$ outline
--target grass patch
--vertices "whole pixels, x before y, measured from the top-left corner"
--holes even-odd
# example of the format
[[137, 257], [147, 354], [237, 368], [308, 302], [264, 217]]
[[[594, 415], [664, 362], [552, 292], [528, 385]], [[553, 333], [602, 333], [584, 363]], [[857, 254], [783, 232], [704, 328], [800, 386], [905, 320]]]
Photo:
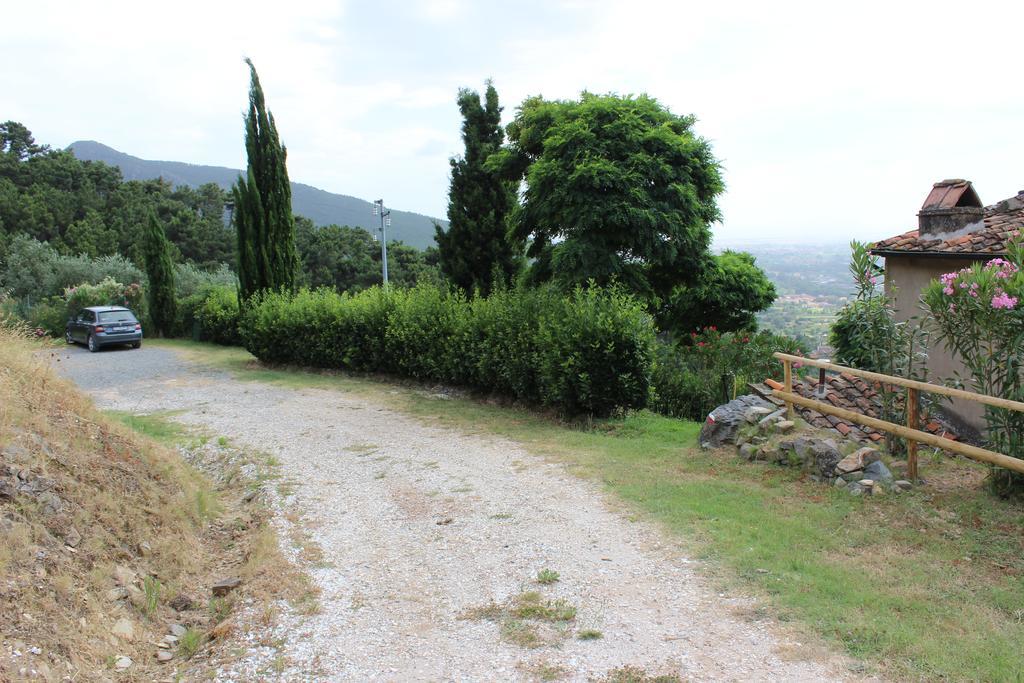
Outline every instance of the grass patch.
[[[801, 479], [797, 470], [743, 463], [730, 452], [703, 452], [694, 446], [700, 425], [643, 412], [581, 426], [565, 425], [532, 411], [491, 405], [461, 397], [435, 402], [412, 390], [394, 391], [394, 384], [336, 374], [261, 368], [245, 351], [185, 342], [158, 342], [181, 349], [197, 360], [235, 372], [239, 378], [287, 386], [332, 388], [367, 396], [440, 426], [507, 437], [536, 454], [566, 463], [575, 474], [596, 480], [635, 509], [637, 517], [655, 520], [718, 571], [720, 580], [767, 596], [771, 614], [778, 619], [798, 622], [851, 655], [879, 665], [891, 675], [917, 679], [1016, 680], [1024, 666], [1024, 623], [1021, 600], [1024, 590], [1024, 506], [996, 499], [981, 488], [928, 487], [900, 496], [859, 499]], [[934, 482], [975, 466], [946, 458], [926, 463], [923, 475]]]
[[577, 639], [583, 641], [597, 640], [603, 638], [603, 634], [601, 631], [593, 629], [583, 629], [577, 632]]
[[545, 645], [545, 641], [541, 636], [536, 625], [519, 619], [509, 618], [504, 618], [500, 623], [500, 633], [502, 640], [527, 649], [533, 649]]
[[486, 620], [498, 623], [501, 640], [529, 649], [558, 644], [568, 635], [565, 626], [576, 618], [576, 607], [564, 600], [545, 600], [538, 591], [527, 591], [514, 596], [504, 605], [493, 602], [463, 611], [459, 618], [469, 620]]
[[675, 675], [654, 675], [648, 674], [642, 667], [630, 666], [629, 665], [611, 670], [602, 681], [602, 683], [681, 683], [681, 679]]
[[143, 610], [147, 617], [152, 617], [156, 611], [160, 600], [163, 588], [160, 581], [154, 577], [150, 576], [145, 576], [143, 580], [143, 589], [144, 593]]
[[538, 591], [528, 591], [518, 594], [513, 600], [509, 611], [514, 616], [521, 619], [531, 619], [549, 622], [565, 622], [573, 620], [576, 615], [576, 607], [562, 599], [550, 600], [545, 600]]
[[558, 582], [560, 578], [560, 574], [556, 571], [546, 568], [539, 571], [536, 578], [536, 582], [543, 585], [549, 585]]
[[179, 638], [178, 645], [178, 653], [181, 658], [188, 659], [194, 656], [205, 640], [205, 636], [202, 632], [192, 628], [188, 628], [184, 634]]
[[543, 662], [539, 662], [531, 665], [521, 665], [519, 668], [525, 673], [535, 679], [541, 681], [555, 681], [560, 680], [568, 676], [570, 672], [566, 667], [560, 665]]
[[165, 445], [176, 445], [184, 439], [187, 433], [187, 428], [183, 425], [170, 419], [174, 416], [186, 412], [182, 410], [174, 410], [160, 411], [144, 415], [138, 415], [123, 411], [108, 410], [103, 413], [120, 422], [133, 430]]

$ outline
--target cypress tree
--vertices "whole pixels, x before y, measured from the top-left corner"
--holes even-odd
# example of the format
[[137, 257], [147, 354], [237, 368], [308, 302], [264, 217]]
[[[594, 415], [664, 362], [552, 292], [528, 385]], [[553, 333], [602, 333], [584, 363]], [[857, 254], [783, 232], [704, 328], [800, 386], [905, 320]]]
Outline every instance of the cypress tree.
[[151, 321], [158, 335], [167, 336], [172, 330], [177, 314], [174, 265], [171, 256], [171, 245], [155, 213], [150, 210], [143, 233], [143, 253], [148, 281], [147, 296]]
[[435, 232], [441, 270], [452, 283], [469, 293], [478, 288], [485, 296], [490, 291], [495, 278], [511, 281], [522, 268], [524, 242], [509, 236], [507, 218], [516, 205], [516, 184], [500, 177], [486, 168], [485, 163], [489, 155], [499, 150], [503, 141], [503, 133], [500, 123], [501, 110], [496, 90], [488, 80], [483, 104], [477, 91], [461, 88], [456, 101], [463, 116], [462, 135], [466, 147], [463, 156], [451, 158], [451, 178], [448, 209], [449, 228], [446, 232], [437, 225]]
[[246, 58], [251, 74], [248, 111], [245, 121], [245, 140], [248, 162], [246, 176], [241, 176], [232, 188], [235, 210], [234, 214], [238, 240], [238, 270], [241, 300], [245, 301], [262, 290], [294, 289], [298, 264], [295, 242], [294, 218], [291, 207], [291, 191], [286, 165], [286, 150], [280, 141], [273, 116], [266, 108], [262, 89], [253, 62]]

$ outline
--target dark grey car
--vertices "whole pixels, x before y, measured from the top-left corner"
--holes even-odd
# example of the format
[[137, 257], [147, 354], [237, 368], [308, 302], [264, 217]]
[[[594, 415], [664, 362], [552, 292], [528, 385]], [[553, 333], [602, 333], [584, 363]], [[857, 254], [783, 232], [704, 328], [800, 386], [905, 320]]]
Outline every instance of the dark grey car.
[[84, 343], [92, 353], [105, 346], [126, 344], [138, 349], [142, 342], [143, 334], [141, 325], [130, 309], [117, 306], [98, 306], [81, 309], [75, 317], [68, 320], [65, 337], [68, 343]]

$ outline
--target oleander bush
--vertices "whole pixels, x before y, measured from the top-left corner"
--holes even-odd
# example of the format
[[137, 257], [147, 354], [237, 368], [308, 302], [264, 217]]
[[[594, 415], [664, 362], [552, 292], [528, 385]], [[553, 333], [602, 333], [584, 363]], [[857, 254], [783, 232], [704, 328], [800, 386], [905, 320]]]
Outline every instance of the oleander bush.
[[[922, 300], [931, 315], [931, 322], [945, 346], [963, 362], [967, 371], [966, 376], [957, 378], [966, 388], [981, 393], [1016, 401], [1024, 401], [1024, 238], [1018, 232], [1011, 235], [1007, 243], [1007, 259], [996, 258], [984, 263], [975, 263], [958, 271], [947, 273], [929, 283], [922, 292]], [[993, 450], [1018, 458], [1024, 458], [1024, 413], [985, 405], [986, 443]], [[990, 482], [995, 492], [1002, 496], [1024, 496], [1024, 475], [992, 465]]]
[[[65, 321], [76, 314], [80, 310], [86, 307], [112, 305], [128, 307], [139, 320], [145, 322], [147, 314], [146, 300], [142, 286], [138, 282], [126, 285], [108, 277], [96, 284], [85, 283], [66, 289], [64, 293], [65, 309]], [[60, 333], [64, 330], [62, 325]]]
[[565, 296], [550, 288], [503, 290], [469, 301], [461, 294], [425, 284], [406, 290], [371, 288], [353, 295], [326, 289], [262, 294], [245, 307], [239, 326], [247, 349], [263, 361], [368, 372], [384, 372], [416, 379], [468, 386], [576, 414], [607, 415], [621, 409], [642, 408], [647, 402], [654, 333], [652, 320], [639, 303], [617, 289], [581, 288]]

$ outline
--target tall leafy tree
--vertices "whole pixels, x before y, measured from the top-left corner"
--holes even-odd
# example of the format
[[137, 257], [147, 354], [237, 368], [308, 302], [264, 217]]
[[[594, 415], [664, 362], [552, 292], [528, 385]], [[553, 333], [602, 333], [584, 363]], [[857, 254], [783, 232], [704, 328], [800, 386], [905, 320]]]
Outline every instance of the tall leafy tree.
[[709, 260], [710, 224], [719, 218], [717, 198], [724, 188], [719, 165], [713, 155], [710, 143], [693, 133], [694, 116], [677, 116], [651, 97], [584, 94], [578, 101], [550, 101], [537, 97], [526, 99], [508, 129], [509, 144], [489, 161], [488, 167], [502, 171], [509, 180], [524, 180], [526, 185], [521, 208], [514, 216], [515, 235], [531, 242], [527, 254], [534, 259], [530, 274], [532, 280], [552, 280], [567, 286], [618, 281], [657, 309], [678, 286], [697, 284]]
[[286, 165], [286, 150], [280, 140], [273, 116], [266, 108], [263, 92], [252, 60], [246, 59], [251, 75], [248, 111], [245, 122], [245, 141], [248, 160], [246, 177], [240, 176], [232, 190], [235, 207], [234, 214], [237, 229], [238, 267], [241, 300], [246, 300], [262, 290], [294, 289], [298, 264], [295, 244], [295, 229], [291, 206], [291, 192]]
[[753, 256], [748, 253], [726, 250], [722, 254], [710, 256], [709, 261], [703, 268], [699, 282], [692, 285], [679, 285], [672, 290], [666, 302], [659, 310], [659, 323], [662, 328], [682, 333], [693, 332], [708, 324], [713, 324], [721, 331], [754, 330], [757, 326], [755, 314], [770, 307], [776, 298], [775, 286], [757, 265]]
[[174, 264], [171, 258], [171, 245], [166, 237], [164, 229], [154, 212], [150, 212], [143, 235], [143, 251], [148, 282], [147, 296], [151, 321], [158, 334], [162, 336], [169, 334], [174, 324], [177, 312], [176, 305], [175, 278]]
[[463, 118], [462, 135], [465, 147], [463, 156], [451, 158], [451, 179], [448, 208], [449, 229], [445, 231], [436, 226], [435, 240], [438, 245], [441, 270], [451, 282], [470, 293], [477, 289], [487, 295], [496, 276], [508, 281], [515, 277], [522, 267], [524, 242], [521, 238], [509, 235], [507, 220], [516, 203], [516, 183], [504, 178], [485, 167], [486, 158], [499, 150], [503, 140], [498, 95], [492, 83], [488, 80], [483, 103], [478, 92], [470, 89], [460, 89], [457, 102]]

